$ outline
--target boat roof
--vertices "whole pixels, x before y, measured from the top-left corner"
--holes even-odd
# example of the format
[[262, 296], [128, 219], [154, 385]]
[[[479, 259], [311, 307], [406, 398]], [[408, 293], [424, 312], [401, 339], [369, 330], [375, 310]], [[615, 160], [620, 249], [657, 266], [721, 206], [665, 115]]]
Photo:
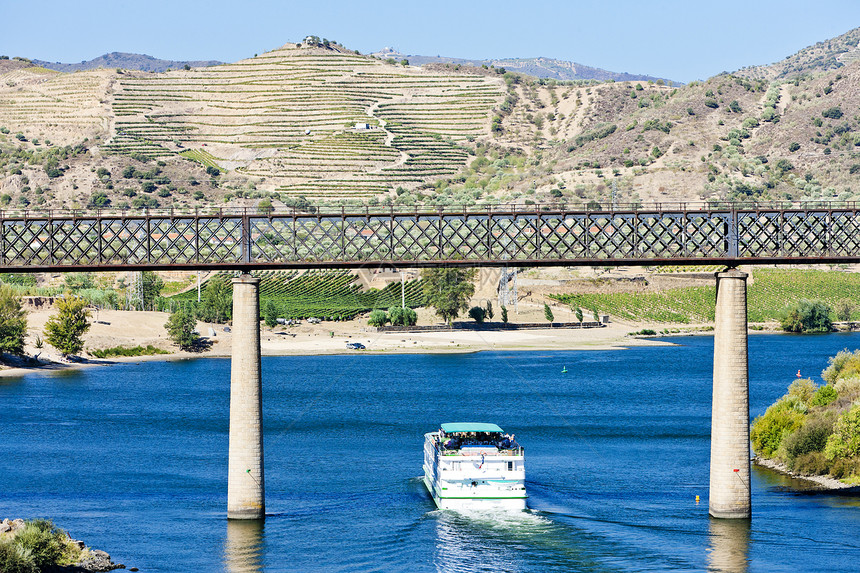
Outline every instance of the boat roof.
[[462, 422], [458, 423], [445, 423], [441, 425], [441, 429], [446, 433], [465, 432], [475, 432], [498, 433], [502, 433], [503, 431], [498, 425], [489, 423]]

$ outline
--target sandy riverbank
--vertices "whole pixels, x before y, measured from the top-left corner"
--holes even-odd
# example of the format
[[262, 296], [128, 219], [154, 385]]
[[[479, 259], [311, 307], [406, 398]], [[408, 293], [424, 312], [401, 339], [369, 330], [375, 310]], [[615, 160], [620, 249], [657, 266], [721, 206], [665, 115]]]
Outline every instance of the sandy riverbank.
[[[473, 352], [485, 350], [601, 350], [643, 345], [659, 345], [665, 342], [630, 337], [629, 332], [640, 329], [640, 325], [617, 323], [598, 329], [547, 329], [512, 331], [458, 331], [407, 333], [377, 333], [367, 327], [366, 318], [343, 322], [327, 322], [270, 329], [264, 325], [261, 330], [261, 352], [265, 356], [361, 353], [422, 353]], [[44, 325], [53, 310], [43, 309], [28, 312], [28, 331], [26, 353], [44, 362], [42, 366], [0, 369], [0, 376], [9, 377], [34, 372], [107, 365], [112, 363], [231, 356], [232, 334], [224, 331], [224, 325], [198, 323], [198, 331], [212, 343], [209, 350], [202, 352], [182, 352], [169, 341], [164, 326], [169, 314], [156, 312], [101, 311], [92, 315], [90, 329], [84, 336], [85, 350], [121, 346], [128, 347], [154, 345], [171, 353], [152, 356], [103, 359], [86, 358], [79, 362], [67, 362], [45, 342], [40, 349], [35, 346], [37, 336], [44, 339]], [[429, 309], [419, 309], [419, 324], [431, 324], [436, 321]], [[360, 342], [368, 348], [364, 352], [346, 349], [346, 342]], [[533, 320], [532, 309], [525, 308], [521, 314], [521, 323]]]

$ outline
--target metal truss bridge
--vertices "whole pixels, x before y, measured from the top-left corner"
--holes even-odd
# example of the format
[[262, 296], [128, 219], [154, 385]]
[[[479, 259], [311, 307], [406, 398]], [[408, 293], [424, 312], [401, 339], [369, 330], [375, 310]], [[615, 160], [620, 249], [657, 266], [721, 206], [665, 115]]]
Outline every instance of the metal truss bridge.
[[860, 262], [860, 205], [820, 206], [721, 206], [673, 203], [628, 209], [580, 210], [542, 206], [511, 206], [407, 209], [395, 207], [336, 210], [265, 212], [248, 209], [223, 209], [124, 211], [0, 211], [0, 271], [9, 272], [169, 269], [349, 268], [371, 266], [412, 267], [449, 266], [531, 266], [699, 264], [812, 263]]

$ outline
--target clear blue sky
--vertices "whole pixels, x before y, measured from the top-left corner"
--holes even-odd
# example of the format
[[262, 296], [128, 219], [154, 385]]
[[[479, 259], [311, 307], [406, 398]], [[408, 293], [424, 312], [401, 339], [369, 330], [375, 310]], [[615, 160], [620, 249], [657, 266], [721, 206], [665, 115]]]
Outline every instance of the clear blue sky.
[[143, 53], [163, 59], [236, 61], [312, 34], [332, 39], [365, 54], [389, 46], [407, 54], [440, 55], [478, 59], [543, 56], [577, 62], [614, 71], [647, 74], [685, 82], [750, 65], [772, 63], [818, 41], [834, 37], [860, 25], [860, 0], [712, 0], [708, 3], [689, 0], [520, 1], [438, 0], [431, 2], [324, 1], [146, 0], [131, 2], [120, 0], [51, 0], [39, 2], [0, 0], [0, 55], [19, 56], [50, 61], [79, 62], [113, 51]]

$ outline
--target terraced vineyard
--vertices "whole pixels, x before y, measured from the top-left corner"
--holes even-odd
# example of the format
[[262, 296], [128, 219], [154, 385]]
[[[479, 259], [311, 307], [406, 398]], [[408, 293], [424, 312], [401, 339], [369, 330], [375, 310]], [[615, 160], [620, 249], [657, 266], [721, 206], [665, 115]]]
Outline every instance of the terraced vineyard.
[[[260, 289], [261, 309], [270, 301], [274, 303], [280, 317], [294, 319], [319, 318], [327, 320], [349, 320], [362, 313], [377, 309], [387, 309], [401, 303], [401, 284], [393, 283], [381, 290], [377, 289], [362, 290], [355, 275], [347, 271], [311, 271], [300, 274], [296, 271], [259, 271], [252, 274], [261, 278]], [[194, 307], [197, 303], [196, 289], [162, 300], [161, 308], [167, 310], [177, 306]], [[424, 302], [420, 280], [412, 280], [405, 283], [405, 303], [412, 308], [422, 306]], [[221, 271], [208, 280], [227, 281], [235, 275]]]
[[114, 135], [104, 149], [117, 154], [140, 153], [154, 158], [179, 153], [193, 160], [263, 179], [287, 196], [305, 196], [310, 198], [369, 197], [401, 187], [411, 188], [439, 176], [455, 174], [464, 165], [469, 153], [457, 143], [489, 133], [491, 109], [499, 104], [504, 94], [501, 79], [462, 75], [441, 75], [414, 68], [393, 65], [343, 50], [288, 46], [233, 64], [161, 74], [136, 74], [118, 79], [111, 103], [116, 118]]
[[[787, 304], [803, 298], [823, 300], [833, 308], [837, 302], [846, 299], [851, 300], [858, 308], [851, 318], [860, 319], [860, 274], [813, 270], [773, 269], [755, 269], [753, 279], [748, 286], [748, 321], [753, 322], [765, 322], [779, 319], [781, 312]], [[593, 309], [626, 320], [639, 322], [678, 323], [714, 322], [715, 287], [687, 287], [656, 292], [596, 294], [552, 295], [555, 299], [574, 308]]]
[[30, 138], [43, 132], [55, 144], [65, 145], [76, 144], [86, 137], [91, 137], [100, 132], [104, 133], [108, 129], [107, 110], [103, 102], [110, 83], [110, 73], [103, 70], [84, 73], [64, 74], [41, 68], [25, 68], [1, 74], [3, 89], [0, 93], [0, 124], [15, 132], [22, 132]]

